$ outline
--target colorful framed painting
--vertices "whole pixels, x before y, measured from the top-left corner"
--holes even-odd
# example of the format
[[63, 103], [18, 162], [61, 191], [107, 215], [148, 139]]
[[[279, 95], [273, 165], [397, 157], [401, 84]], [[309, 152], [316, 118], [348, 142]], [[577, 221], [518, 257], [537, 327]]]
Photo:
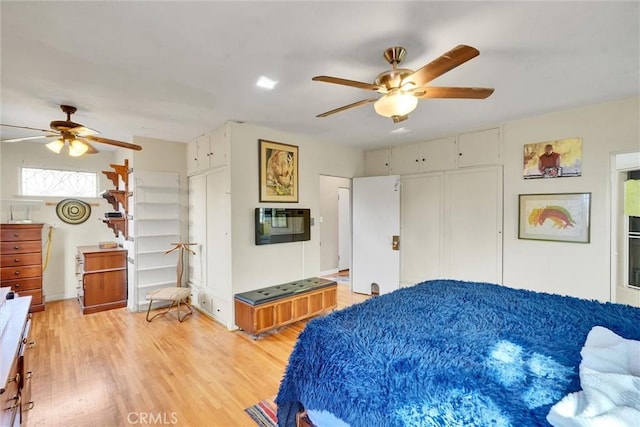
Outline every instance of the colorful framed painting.
[[259, 198], [260, 202], [298, 202], [298, 146], [285, 144], [259, 139]]
[[557, 140], [534, 143], [524, 145], [523, 168], [523, 175], [525, 179], [570, 177], [581, 176], [582, 156], [582, 138], [566, 138]]
[[590, 243], [590, 215], [591, 193], [561, 193], [557, 194], [519, 194], [519, 228], [518, 239], [524, 239], [554, 241], [582, 243]]

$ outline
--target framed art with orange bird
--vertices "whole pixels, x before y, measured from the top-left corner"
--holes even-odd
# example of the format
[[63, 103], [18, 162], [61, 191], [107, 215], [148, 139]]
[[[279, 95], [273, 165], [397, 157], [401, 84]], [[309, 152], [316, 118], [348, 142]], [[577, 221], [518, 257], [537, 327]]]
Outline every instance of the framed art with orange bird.
[[518, 239], [524, 239], [581, 243], [590, 243], [590, 215], [591, 193], [558, 193], [556, 194], [519, 194], [519, 226]]

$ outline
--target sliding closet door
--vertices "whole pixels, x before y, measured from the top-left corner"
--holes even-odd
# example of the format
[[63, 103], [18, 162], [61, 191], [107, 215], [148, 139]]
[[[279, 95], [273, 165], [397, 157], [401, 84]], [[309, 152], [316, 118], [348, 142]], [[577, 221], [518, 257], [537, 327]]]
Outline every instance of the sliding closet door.
[[401, 261], [401, 274], [400, 278], [401, 286], [409, 286], [427, 280], [442, 278], [443, 206], [443, 186], [444, 176], [442, 172], [423, 174], [424, 175], [403, 176], [401, 182], [401, 243], [400, 247]]
[[502, 283], [502, 166], [492, 166], [488, 167], [463, 169], [445, 172], [445, 244], [445, 276], [455, 279], [496, 283]]

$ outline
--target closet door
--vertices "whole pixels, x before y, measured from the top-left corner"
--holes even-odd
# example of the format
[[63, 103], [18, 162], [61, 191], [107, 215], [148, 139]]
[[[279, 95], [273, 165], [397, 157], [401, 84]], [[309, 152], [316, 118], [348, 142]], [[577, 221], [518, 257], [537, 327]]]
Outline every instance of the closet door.
[[427, 280], [441, 278], [442, 262], [443, 223], [443, 188], [444, 174], [440, 172], [420, 175], [403, 177], [401, 181], [401, 243], [400, 247], [401, 263], [401, 286], [409, 286]]
[[449, 277], [455, 279], [496, 283], [502, 283], [502, 166], [492, 166], [490, 167], [474, 168], [445, 172], [445, 273]]

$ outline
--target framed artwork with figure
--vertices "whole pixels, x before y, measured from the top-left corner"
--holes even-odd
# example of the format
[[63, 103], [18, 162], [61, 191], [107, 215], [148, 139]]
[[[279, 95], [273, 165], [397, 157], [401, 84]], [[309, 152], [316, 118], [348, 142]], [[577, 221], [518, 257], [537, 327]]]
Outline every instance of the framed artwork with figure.
[[524, 145], [523, 162], [523, 175], [524, 179], [546, 178], [572, 177], [581, 176], [582, 156], [582, 138], [567, 138], [534, 143]]
[[259, 202], [298, 202], [298, 148], [297, 146], [259, 139]]

